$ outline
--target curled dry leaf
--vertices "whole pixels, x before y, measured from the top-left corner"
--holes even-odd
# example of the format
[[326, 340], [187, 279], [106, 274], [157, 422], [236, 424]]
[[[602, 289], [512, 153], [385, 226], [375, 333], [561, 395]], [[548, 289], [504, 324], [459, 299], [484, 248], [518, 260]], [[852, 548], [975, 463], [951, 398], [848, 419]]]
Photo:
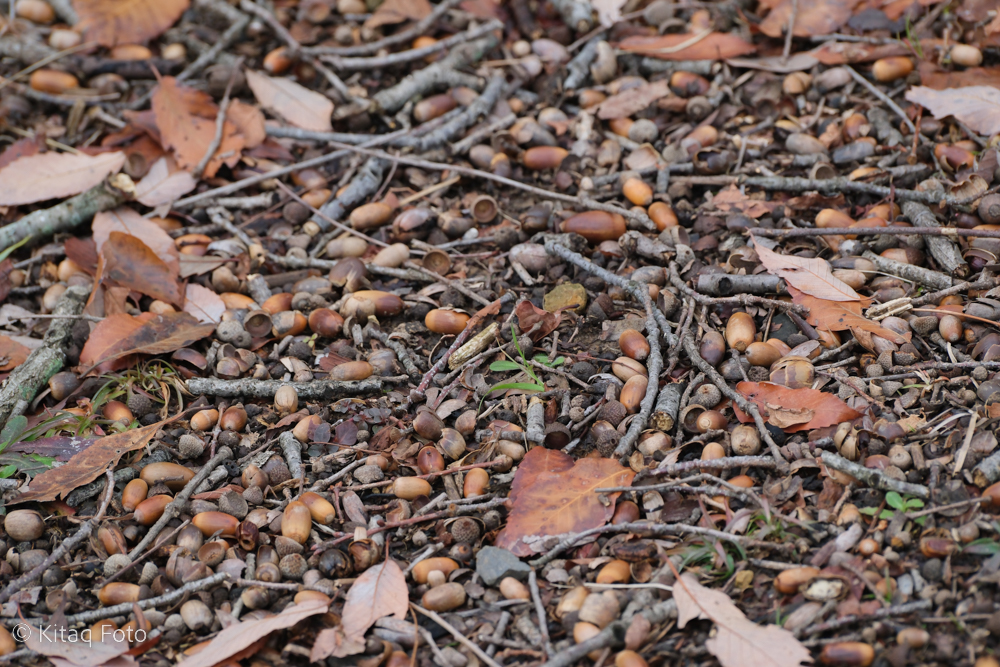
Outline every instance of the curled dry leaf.
[[124, 454], [144, 447], [152, 438], [159, 428], [176, 420], [179, 415], [167, 420], [143, 427], [104, 437], [72, 457], [65, 465], [50, 469], [40, 474], [31, 481], [29, 487], [11, 502], [15, 504], [32, 501], [41, 502], [53, 500], [64, 496], [74, 489], [103, 475], [108, 466], [114, 467]]
[[775, 625], [760, 626], [752, 622], [739, 610], [726, 593], [702, 586], [693, 574], [685, 573], [678, 577], [673, 587], [673, 595], [678, 611], [677, 627], [682, 629], [693, 619], [708, 619], [716, 624], [716, 633], [705, 642], [705, 647], [717, 658], [723, 667], [742, 667], [748, 665], [756, 667], [798, 667], [801, 663], [811, 660], [810, 651], [797, 640], [792, 633]]
[[386, 25], [392, 25], [409, 21], [418, 21], [431, 14], [432, 8], [428, 0], [387, 0], [380, 4], [373, 14], [365, 22], [364, 26], [370, 29]]
[[38, 154], [40, 147], [39, 143], [36, 139], [30, 138], [23, 138], [16, 141], [6, 148], [0, 155], [0, 169], [2, 169], [14, 161], [20, 158]]
[[497, 536], [494, 545], [507, 549], [519, 557], [532, 555], [533, 551], [523, 538], [539, 536], [555, 536], [578, 532], [603, 525], [613, 514], [618, 493], [600, 494], [594, 491], [599, 488], [629, 485], [635, 473], [609, 458], [586, 458], [575, 461], [571, 456], [560, 451], [537, 447], [527, 453], [519, 465], [511, 487], [510, 497], [512, 506], [507, 525]]
[[264, 142], [266, 138], [265, 117], [261, 110], [256, 107], [234, 98], [227, 109], [227, 119], [233, 123], [244, 138], [245, 148], [250, 149], [255, 148]]
[[28, 623], [20, 626], [30, 628], [23, 638], [25, 647], [47, 657], [57, 667], [97, 667], [104, 665], [111, 667], [128, 667], [138, 664], [132, 656], [127, 654], [131, 648], [123, 636], [121, 641], [117, 641], [113, 635], [99, 641], [64, 641], [59, 634], [51, 634], [51, 629]]
[[804, 293], [820, 299], [835, 301], [862, 301], [862, 297], [850, 286], [834, 276], [828, 262], [821, 258], [808, 258], [791, 255], [780, 255], [769, 249], [761, 243], [755, 243], [754, 248], [763, 266], [773, 275], [781, 277], [790, 285]]
[[987, 85], [976, 85], [959, 88], [951, 88], [939, 91], [925, 86], [912, 87], [905, 95], [906, 99], [927, 109], [938, 119], [952, 116], [968, 125], [974, 131], [987, 136], [1000, 133], [1000, 90]]
[[210, 667], [226, 663], [235, 656], [274, 632], [291, 627], [309, 617], [324, 613], [328, 610], [328, 604], [319, 600], [308, 600], [285, 608], [280, 614], [234, 624], [224, 629], [199, 651], [180, 662], [178, 667]]
[[192, 283], [186, 286], [186, 296], [184, 304], [184, 311], [192, 315], [201, 322], [208, 323], [219, 323], [226, 308], [221, 298], [214, 292], [200, 285]]
[[546, 336], [558, 327], [562, 318], [562, 313], [552, 313], [536, 307], [530, 301], [524, 300], [519, 303], [515, 311], [518, 321], [518, 327], [520, 331], [527, 332], [537, 323], [541, 322], [541, 326], [532, 336], [532, 341], [537, 341]]
[[177, 270], [169, 267], [147, 246], [136, 236], [115, 231], [110, 233], [109, 238], [101, 248], [104, 270], [103, 277], [111, 280], [120, 285], [157, 299], [180, 306], [183, 302], [177, 279]]
[[197, 186], [197, 182], [189, 172], [177, 168], [175, 161], [167, 157], [162, 157], [154, 163], [147, 173], [136, 186], [136, 200], [145, 206], [154, 207], [169, 204], [190, 192]]
[[910, 334], [900, 335], [861, 315], [861, 303], [857, 301], [832, 301], [818, 298], [804, 293], [789, 284], [788, 290], [796, 304], [804, 306], [809, 309], [808, 322], [815, 327], [831, 331], [839, 331], [860, 329], [889, 340], [898, 345], [904, 344], [910, 340]]
[[291, 124], [306, 130], [325, 132], [332, 131], [331, 117], [334, 107], [333, 101], [290, 80], [282, 78], [273, 78], [255, 71], [246, 71], [247, 82], [256, 98], [265, 109], [279, 116]]
[[[790, 433], [828, 426], [857, 418], [860, 414], [835, 395], [809, 388], [801, 388], [793, 389], [768, 382], [757, 383], [744, 381], [739, 383], [736, 388], [743, 396], [757, 404], [762, 417], [768, 422], [772, 406], [781, 406], [776, 415], [777, 421], [774, 425]], [[734, 405], [734, 411], [738, 419], [744, 423], [753, 422], [751, 418]], [[813, 413], [808, 422], [795, 421], [806, 415], [808, 410]], [[783, 422], [789, 426], [779, 426]]]
[[138, 237], [148, 247], [153, 251], [162, 262], [176, 271], [179, 265], [179, 255], [175, 242], [163, 228], [128, 207], [122, 207], [109, 211], [103, 211], [94, 216], [93, 225], [93, 242], [98, 253], [110, 236], [111, 232], [120, 232]]
[[129, 366], [128, 356], [138, 354], [160, 354], [177, 350], [211, 334], [214, 329], [213, 324], [201, 324], [190, 314], [182, 312], [158, 315], [147, 321], [141, 320], [124, 313], [111, 315], [99, 322], [92, 332], [80, 355], [80, 363], [86, 373], [95, 372], [107, 372]]
[[399, 620], [405, 619], [409, 603], [409, 593], [403, 572], [395, 562], [390, 559], [369, 568], [355, 580], [347, 594], [342, 615], [342, 625], [335, 628], [326, 629], [320, 632], [313, 647], [310, 658], [314, 663], [330, 656], [341, 658], [363, 651], [365, 645], [364, 634], [378, 619], [390, 615]]
[[95, 41], [103, 46], [110, 47], [123, 43], [142, 43], [160, 35], [177, 21], [190, 4], [190, 0], [74, 0], [72, 4], [79, 17], [76, 28], [82, 31], [87, 41]]
[[[860, 0], [814, 0], [798, 5], [793, 33], [796, 37], [808, 37], [826, 35], [834, 32], [850, 19], [854, 8]], [[767, 7], [770, 11], [764, 21], [760, 23], [760, 30], [766, 35], [776, 38], [782, 37], [787, 30], [791, 14], [793, 10], [794, 0], [765, 0], [760, 3], [762, 8]]]
[[737, 57], [755, 52], [755, 47], [734, 34], [713, 32], [701, 37], [697, 34], [685, 33], [663, 35], [657, 37], [635, 36], [626, 38], [617, 46], [622, 50], [665, 60], [698, 60], [709, 59], [713, 60]]
[[712, 198], [712, 205], [718, 210], [723, 212], [738, 211], [751, 218], [758, 218], [771, 213], [777, 207], [778, 203], [750, 197], [742, 192], [737, 186], [733, 185], [720, 191]]
[[0, 170], [0, 206], [15, 206], [77, 195], [99, 184], [108, 176], [119, 171], [125, 163], [125, 154], [121, 152], [104, 153], [94, 156], [79, 154], [48, 152], [18, 158]]
[[28, 348], [6, 336], [0, 335], [0, 371], [10, 371], [24, 362], [30, 353]]
[[654, 102], [670, 94], [669, 84], [667, 80], [660, 80], [649, 83], [645, 83], [636, 87], [625, 90], [604, 100], [598, 107], [597, 114], [600, 119], [612, 119], [625, 118], [645, 109]]

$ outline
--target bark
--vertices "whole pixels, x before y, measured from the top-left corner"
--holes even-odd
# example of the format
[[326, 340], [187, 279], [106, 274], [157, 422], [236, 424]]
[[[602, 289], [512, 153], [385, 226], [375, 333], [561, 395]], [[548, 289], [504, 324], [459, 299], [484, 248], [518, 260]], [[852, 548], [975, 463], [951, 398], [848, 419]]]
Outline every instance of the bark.
[[[969, 267], [963, 258], [961, 252], [953, 241], [943, 236], [926, 236], [924, 241], [930, 253], [937, 263], [951, 275], [960, 278], [965, 278], [969, 273]], [[943, 227], [927, 206], [914, 202], [903, 202], [902, 211], [915, 227], [928, 228], [938, 228]]]
[[114, 208], [121, 204], [125, 199], [124, 193], [103, 182], [89, 190], [48, 209], [41, 209], [24, 216], [18, 221], [0, 229], [0, 248], [7, 248], [28, 237], [40, 238], [71, 230], [80, 225], [90, 221], [96, 213]]
[[651, 419], [652, 425], [660, 431], [668, 432], [672, 430], [679, 410], [681, 395], [685, 387], [685, 383], [673, 383], [665, 385], [658, 398]]
[[502, 76], [497, 75], [491, 78], [486, 88], [480, 96], [475, 100], [460, 114], [433, 132], [424, 137], [411, 142], [403, 142], [404, 146], [411, 145], [417, 153], [422, 153], [440, 147], [458, 136], [481, 116], [489, 113], [500, 98], [506, 84]]
[[593, 9], [587, 0], [552, 0], [552, 4], [559, 12], [562, 17], [565, 24], [579, 33], [584, 33], [590, 30], [592, 26], [592, 17]]
[[65, 348], [76, 320], [74, 316], [79, 316], [82, 312], [90, 293], [89, 289], [78, 285], [67, 289], [57, 303], [54, 314], [61, 317], [51, 321], [41, 346], [33, 351], [22, 364], [13, 370], [0, 389], [0, 424], [8, 422], [11, 418], [22, 414], [34, 399], [39, 389], [46, 384], [51, 377], [61, 370], [65, 361]]
[[591, 39], [568, 64], [566, 69], [568, 73], [564, 82], [564, 90], [573, 90], [579, 87], [585, 83], [590, 72], [590, 66], [596, 57], [597, 47], [603, 36], [598, 36]]
[[284, 454], [285, 460], [291, 474], [294, 479], [303, 479], [302, 458], [301, 451], [302, 445], [291, 431], [284, 431], [279, 437], [279, 444]]
[[895, 491], [902, 494], [908, 494], [925, 499], [930, 497], [930, 491], [926, 486], [900, 481], [885, 475], [882, 471], [865, 467], [831, 452], [824, 451], [821, 457], [822, 463], [832, 469], [842, 472], [851, 476], [873, 488], [885, 491]]
[[952, 278], [942, 273], [928, 269], [884, 258], [870, 251], [864, 251], [863, 257], [873, 262], [879, 270], [894, 275], [929, 286], [937, 290], [947, 289], [953, 285]]
[[865, 114], [874, 129], [880, 142], [886, 146], [891, 147], [903, 144], [903, 136], [891, 123], [889, 115], [885, 110], [878, 107], [873, 107]]
[[545, 402], [536, 397], [532, 397], [529, 403], [526, 416], [526, 436], [529, 442], [539, 445], [544, 441], [544, 430]]
[[743, 294], [763, 295], [768, 294], [787, 294], [784, 281], [779, 277], [766, 274], [752, 275], [733, 275], [721, 273], [699, 275], [695, 290], [703, 294], [722, 297]]
[[974, 483], [982, 489], [1000, 479], [1000, 449], [997, 452], [979, 462], [972, 472]]
[[290, 383], [274, 380], [255, 380], [251, 379], [225, 380], [214, 378], [191, 378], [187, 383], [188, 390], [193, 394], [213, 395], [225, 398], [273, 398], [279, 387], [289, 385], [296, 389], [299, 398], [313, 400], [317, 399], [362, 396], [376, 394], [382, 391], [382, 384], [380, 379], [373, 377], [360, 381], [314, 381], [306, 383]]
[[364, 202], [378, 189], [381, 184], [384, 169], [387, 163], [383, 160], [376, 158], [370, 158], [351, 182], [339, 196], [335, 197], [322, 206], [320, 210], [323, 216], [314, 215], [312, 220], [319, 225], [322, 230], [327, 231], [332, 227], [327, 219], [340, 221], [348, 211]]

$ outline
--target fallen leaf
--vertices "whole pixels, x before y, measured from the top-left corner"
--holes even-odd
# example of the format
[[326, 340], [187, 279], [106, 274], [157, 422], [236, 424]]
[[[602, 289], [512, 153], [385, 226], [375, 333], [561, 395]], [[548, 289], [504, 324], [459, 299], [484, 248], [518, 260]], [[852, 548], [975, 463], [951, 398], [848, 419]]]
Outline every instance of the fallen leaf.
[[6, 336], [0, 335], [0, 371], [10, 371], [23, 363], [27, 358], [31, 351], [26, 347]]
[[793, 255], [780, 255], [756, 242], [754, 248], [763, 266], [773, 275], [781, 277], [791, 286], [800, 291], [817, 298], [833, 301], [861, 301], [862, 297], [856, 293], [854, 289], [834, 276], [828, 262], [821, 258], [806, 258]]
[[[207, 93], [179, 84], [174, 77], [162, 77], [153, 92], [151, 103], [163, 147], [172, 150], [179, 166], [184, 169], [191, 169], [198, 165], [215, 136], [218, 107]], [[233, 123], [227, 120], [224, 124], [223, 136], [220, 146], [206, 167], [203, 176], [208, 178], [213, 177], [223, 163], [234, 167], [238, 162], [245, 142]]]
[[625, 4], [627, 0], [592, 0], [591, 4], [598, 14], [599, 21], [602, 26], [609, 29], [622, 19], [621, 9]]
[[243, 137], [246, 149], [252, 149], [262, 144], [266, 138], [265, 118], [263, 112], [256, 107], [234, 98], [227, 109], [227, 119], [233, 123]]
[[127, 356], [137, 354], [160, 354], [175, 351], [211, 334], [215, 325], [200, 323], [187, 312], [160, 314], [146, 323], [125, 313], [111, 315], [99, 322], [92, 332], [80, 355], [80, 364], [86, 374], [94, 371], [107, 372], [127, 367], [129, 363]]
[[615, 119], [628, 117], [646, 108], [652, 103], [665, 96], [670, 94], [669, 84], [665, 79], [644, 84], [624, 91], [608, 98], [599, 105], [597, 112], [599, 119]]
[[976, 85], [959, 88], [951, 88], [940, 91], [924, 86], [913, 87], [904, 95], [908, 101], [922, 106], [930, 111], [937, 120], [951, 115], [968, 125], [974, 131], [987, 136], [1000, 133], [1000, 90], [986, 85]]
[[385, 25], [397, 24], [407, 21], [418, 21], [426, 17], [432, 12], [432, 8], [428, 0], [385, 0], [365, 22], [364, 26], [370, 29]]
[[332, 131], [331, 116], [334, 109], [334, 103], [326, 97], [288, 79], [271, 77], [251, 70], [246, 73], [248, 84], [259, 103], [267, 110], [279, 116], [291, 124], [306, 130], [325, 132]]
[[[744, 381], [739, 383], [736, 388], [743, 396], [757, 404], [764, 421], [769, 421], [769, 405], [779, 405], [784, 410], [810, 410], [815, 414], [809, 421], [782, 428], [789, 433], [824, 427], [858, 418], [860, 414], [835, 395], [810, 388], [793, 389], [768, 382], [757, 383]], [[739, 420], [744, 423], [752, 422], [752, 418], [741, 411], [738, 407], [734, 406], [734, 411]], [[785, 414], [784, 419], [791, 415]]]
[[310, 658], [313, 663], [330, 656], [341, 658], [364, 651], [364, 635], [379, 618], [390, 615], [399, 620], [405, 620], [409, 604], [409, 596], [404, 574], [395, 561], [390, 559], [369, 568], [356, 579], [347, 593], [342, 615], [342, 625], [337, 628], [326, 629], [320, 632], [314, 644]]
[[196, 653], [187, 657], [179, 663], [177, 667], [213, 667], [220, 664], [228, 664], [232, 658], [252, 645], [274, 632], [288, 628], [311, 616], [325, 613], [330, 605], [320, 600], [308, 600], [285, 608], [281, 613], [263, 618], [236, 623], [222, 630], [206, 645]]
[[838, 42], [830, 41], [809, 53], [821, 63], [827, 65], [834, 65], [869, 62], [882, 58], [896, 56], [907, 55], [911, 53], [910, 48], [901, 41], [890, 44], [878, 45], [855, 42]]
[[998, 12], [991, 22], [985, 27], [985, 34], [990, 35], [1000, 33], [1000, 12]]
[[712, 199], [712, 205], [718, 210], [723, 212], [738, 211], [747, 216], [755, 219], [772, 212], [778, 206], [778, 202], [753, 199], [744, 193], [734, 184], [719, 191]]
[[786, 59], [781, 56], [770, 56], [753, 59], [747, 58], [728, 58], [726, 63], [733, 67], [759, 70], [782, 74], [787, 74], [792, 72], [809, 70], [820, 62], [810, 53], [804, 52], [791, 55]]
[[23, 138], [16, 141], [6, 148], [0, 155], [0, 169], [2, 169], [16, 160], [20, 158], [38, 154], [40, 147], [38, 140], [33, 138]]
[[125, 154], [121, 152], [111, 152], [93, 156], [78, 154], [48, 152], [18, 158], [0, 170], [0, 206], [15, 206], [53, 199], [59, 199], [79, 194], [99, 184], [108, 176], [119, 171], [125, 163]]
[[142, 43], [158, 36], [172, 26], [190, 5], [190, 0], [73, 0], [72, 4], [79, 17], [76, 29], [81, 30], [86, 41], [97, 41], [101, 46], [111, 47], [124, 43]]
[[104, 270], [103, 277], [109, 278], [119, 285], [171, 304], [179, 305], [183, 303], [177, 279], [177, 272], [169, 267], [147, 246], [138, 237], [120, 232], [111, 232], [109, 238], [100, 249], [104, 259]]
[[562, 313], [552, 313], [536, 307], [529, 301], [525, 300], [520, 302], [514, 312], [518, 318], [518, 326], [520, 331], [528, 331], [537, 323], [541, 321], [542, 325], [532, 336], [532, 340], [536, 342], [556, 329], [560, 323], [562, 318]]
[[151, 249], [162, 262], [175, 271], [179, 270], [180, 256], [174, 241], [162, 227], [127, 207], [122, 207], [109, 211], [100, 212], [93, 217], [93, 243], [98, 252], [109, 238], [111, 233], [116, 231], [135, 236]]
[[630, 36], [617, 45], [619, 49], [644, 55], [667, 60], [720, 60], [750, 54], [756, 50], [754, 46], [732, 33], [723, 33], [713, 32], [702, 38], [698, 34], [685, 33], [671, 34], [654, 37], [642, 36]]
[[65, 465], [50, 469], [40, 474], [31, 481], [27, 491], [22, 493], [10, 502], [16, 504], [32, 501], [49, 501], [66, 495], [76, 488], [92, 481], [103, 474], [109, 466], [114, 467], [124, 454], [144, 447], [161, 427], [175, 421], [182, 413], [167, 420], [147, 426], [104, 437], [72, 457]]
[[183, 310], [192, 315], [201, 322], [210, 323], [218, 323], [221, 319], [226, 307], [223, 301], [215, 292], [197, 284], [191, 283], [186, 286], [186, 296]]
[[187, 254], [180, 255], [180, 271], [179, 276], [183, 279], [195, 275], [201, 275], [217, 268], [227, 263], [226, 258], [209, 255], [200, 256]]
[[941, 68], [932, 63], [925, 61], [921, 61], [918, 66], [922, 85], [937, 90], [944, 90], [950, 88], [959, 88], [973, 86], [989, 86], [995, 88], [1000, 88], [1000, 67], [992, 67], [988, 68], [976, 67], [952, 71]]
[[75, 236], [66, 239], [64, 243], [64, 249], [67, 257], [77, 264], [83, 271], [92, 276], [96, 276], [96, 269], [98, 258], [97, 249], [92, 237], [80, 238]]
[[10, 275], [14, 270], [14, 266], [12, 261], [9, 257], [0, 262], [0, 302], [5, 301], [13, 287], [13, 285], [10, 280]]
[[770, 424], [782, 429], [788, 428], [800, 424], [808, 423], [813, 419], [815, 412], [807, 408], [787, 408], [776, 404], [766, 403], [766, 407], [769, 415], [767, 420]]
[[99, 440], [99, 438], [89, 438], [77, 436], [54, 436], [27, 442], [12, 443], [5, 451], [27, 453], [50, 457], [63, 462], [68, 461], [73, 456], [81, 452]]
[[598, 494], [594, 489], [629, 485], [635, 473], [611, 458], [585, 458], [575, 461], [569, 454], [536, 446], [520, 462], [511, 487], [510, 498], [512, 506], [506, 527], [497, 535], [494, 544], [520, 557], [532, 555], [533, 551], [522, 539], [531, 536], [555, 536], [578, 532], [603, 525], [614, 514], [615, 502], [620, 493]]
[[909, 342], [909, 334], [903, 336], [883, 327], [879, 324], [862, 316], [861, 311], [861, 302], [845, 301], [836, 302], [814, 297], [802, 292], [788, 284], [787, 288], [795, 303], [804, 306], [809, 309], [809, 314], [806, 319], [812, 326], [831, 331], [842, 331], [854, 328], [863, 330], [879, 336], [899, 345]]
[[[811, 0], [810, 2], [798, 4], [793, 33], [797, 37], [808, 37], [826, 35], [834, 32], [846, 23], [851, 18], [854, 7], [860, 0]], [[782, 37], [788, 28], [789, 20], [797, 0], [782, 0], [773, 7], [759, 27], [762, 32], [772, 38]]]
[[129, 667], [138, 664], [132, 656], [127, 654], [131, 648], [126, 640], [116, 641], [113, 635], [102, 640], [88, 641], [69, 641], [70, 634], [61, 635], [52, 632], [51, 626], [45, 632], [41, 626], [34, 626], [28, 623], [21, 626], [30, 628], [24, 639], [25, 647], [46, 656], [55, 667]]
[[673, 597], [677, 604], [678, 616], [678, 628], [683, 629], [688, 622], [695, 619], [707, 619], [715, 623], [716, 633], [704, 642], [706, 649], [715, 656], [723, 667], [742, 667], [750, 664], [756, 667], [797, 667], [804, 661], [811, 661], [810, 651], [798, 641], [792, 633], [775, 625], [761, 626], [752, 622], [739, 610], [726, 593], [702, 586], [693, 574], [683, 573], [677, 579], [673, 588]]
[[197, 182], [189, 172], [177, 168], [173, 160], [166, 157], [160, 157], [150, 168], [146, 174], [136, 185], [136, 194], [135, 199], [146, 206], [155, 207], [166, 204], [170, 204], [197, 187]]

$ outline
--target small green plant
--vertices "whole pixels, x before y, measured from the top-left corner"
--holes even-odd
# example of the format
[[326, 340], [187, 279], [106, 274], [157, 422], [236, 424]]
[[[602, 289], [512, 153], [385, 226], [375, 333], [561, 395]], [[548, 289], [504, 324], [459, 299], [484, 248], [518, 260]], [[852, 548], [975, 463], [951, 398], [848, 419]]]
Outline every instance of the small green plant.
[[739, 544], [719, 541], [697, 541], [683, 551], [683, 556], [680, 569], [684, 569], [693, 566], [704, 566], [712, 569], [711, 576], [721, 579], [727, 579], [736, 573], [736, 563], [748, 559], [745, 551]]
[[[886, 493], [886, 504], [893, 510], [883, 509], [879, 516], [880, 519], [890, 520], [895, 517], [896, 511], [904, 513], [921, 509], [924, 507], [924, 502], [918, 498], [910, 496], [903, 496], [893, 490]], [[872, 516], [876, 514], [877, 508], [871, 507], [859, 509], [859, 512]], [[919, 517], [913, 520], [919, 525], [923, 526], [927, 517]]]
[[[518, 343], [516, 331], [512, 324], [511, 329], [514, 344], [520, 358], [520, 362], [505, 353], [509, 360], [501, 360], [491, 363], [490, 370], [494, 372], [514, 371], [523, 372], [531, 378], [534, 382], [503, 382], [492, 386], [486, 396], [496, 391], [511, 389], [516, 389], [528, 391], [544, 391], [546, 387], [534, 371]], [[565, 357], [559, 357], [549, 363], [545, 355], [539, 354], [534, 356], [535, 361], [549, 368], [554, 368], [565, 363]]]
[[912, 22], [909, 16], [906, 17], [905, 28], [906, 37], [904, 41], [913, 51], [921, 61], [923, 58], [922, 46], [920, 40], [914, 35]]

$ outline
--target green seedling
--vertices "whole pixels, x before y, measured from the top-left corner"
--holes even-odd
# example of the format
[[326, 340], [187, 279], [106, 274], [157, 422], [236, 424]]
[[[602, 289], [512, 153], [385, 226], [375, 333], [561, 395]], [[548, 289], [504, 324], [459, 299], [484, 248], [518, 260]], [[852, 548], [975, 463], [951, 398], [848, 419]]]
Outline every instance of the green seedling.
[[[501, 360], [493, 362], [490, 366], [490, 370], [494, 372], [516, 371], [526, 373], [534, 382], [504, 382], [493, 385], [480, 402], [480, 410], [482, 406], [482, 400], [495, 391], [514, 389], [528, 391], [545, 391], [545, 386], [533, 369], [518, 343], [516, 331], [512, 324], [511, 329], [514, 344], [521, 361], [517, 361], [505, 352], [508, 360]], [[549, 368], [553, 368], [565, 363], [565, 357], [559, 357], [549, 363], [545, 355], [539, 354], [534, 357], [535, 361]]]
[[[918, 498], [910, 496], [903, 496], [893, 490], [886, 493], [886, 504], [893, 510], [887, 509], [883, 509], [879, 516], [880, 519], [890, 520], [894, 518], [897, 511], [904, 513], [921, 509], [924, 507], [924, 502]], [[877, 508], [871, 507], [867, 508], [862, 508], [858, 511], [871, 516], [875, 515]], [[919, 517], [913, 520], [919, 525], [923, 526], [927, 517]]]

